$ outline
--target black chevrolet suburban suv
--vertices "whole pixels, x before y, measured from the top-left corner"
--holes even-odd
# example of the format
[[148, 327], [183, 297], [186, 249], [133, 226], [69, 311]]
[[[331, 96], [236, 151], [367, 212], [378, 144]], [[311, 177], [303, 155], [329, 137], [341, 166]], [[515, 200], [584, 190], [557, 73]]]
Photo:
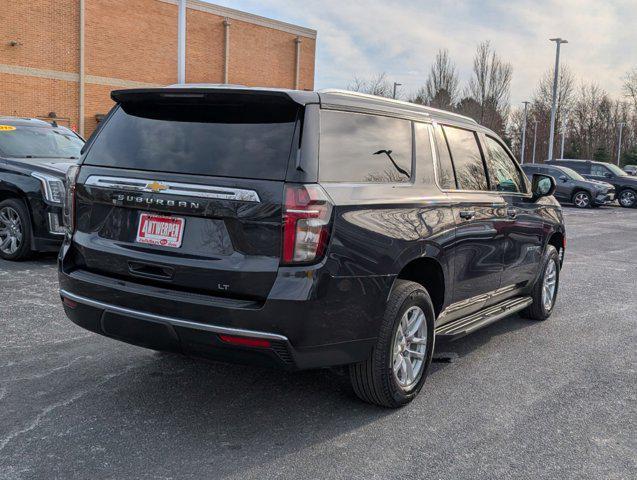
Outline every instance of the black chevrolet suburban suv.
[[562, 203], [570, 203], [579, 208], [590, 208], [608, 204], [614, 201], [615, 197], [615, 190], [612, 184], [597, 180], [588, 180], [575, 171], [567, 167], [553, 165], [535, 164], [526, 164], [521, 167], [530, 179], [537, 173], [553, 176], [556, 182], [556, 189], [553, 196]]
[[355, 393], [365, 401], [394, 408], [413, 400], [423, 385], [436, 342], [455, 339], [516, 312], [537, 321], [548, 318], [554, 308], [565, 244], [561, 207], [551, 195], [556, 185], [551, 176], [535, 175], [529, 183], [507, 147], [494, 133], [463, 116], [398, 101], [342, 91], [308, 92], [257, 88], [183, 87], [113, 91], [115, 105], [98, 133], [87, 144], [79, 166], [69, 170], [65, 218], [69, 229], [59, 256], [60, 293], [66, 314], [77, 324], [96, 333], [141, 346], [221, 360], [302, 369], [347, 365]]
[[584, 160], [563, 159], [547, 162], [547, 165], [561, 166], [571, 168], [587, 179], [601, 181], [611, 184], [615, 188], [617, 200], [621, 207], [630, 208], [637, 208], [637, 178], [630, 175], [614, 164], [603, 162]]
[[65, 195], [64, 179], [69, 167], [77, 163], [84, 142], [82, 138], [66, 127], [36, 119], [0, 116], [0, 258], [7, 260], [21, 260], [27, 258], [33, 251], [58, 251], [63, 240], [65, 231], [62, 221], [62, 208]]

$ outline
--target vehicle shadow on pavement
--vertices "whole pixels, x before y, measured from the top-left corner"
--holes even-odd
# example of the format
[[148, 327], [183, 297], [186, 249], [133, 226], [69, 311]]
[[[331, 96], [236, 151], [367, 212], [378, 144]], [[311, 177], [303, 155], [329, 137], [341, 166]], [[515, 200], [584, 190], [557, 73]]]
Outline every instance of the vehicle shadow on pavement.
[[452, 342], [448, 342], [437, 345], [430, 371], [430, 375], [444, 368], [445, 364], [453, 363], [458, 358], [464, 357], [479, 349], [496, 338], [501, 335], [505, 335], [511, 332], [530, 327], [537, 326], [541, 323], [523, 318], [518, 315], [514, 315], [503, 319]]
[[[330, 370], [294, 372], [202, 361], [171, 354], [144, 353], [144, 362], [136, 362], [136, 366], [117, 379], [83, 415], [99, 425], [109, 425], [109, 431], [136, 438], [136, 449], [144, 458], [138, 460], [127, 451], [116, 451], [131, 443], [117, 436], [100, 439], [100, 445], [106, 448], [111, 462], [141, 462], [136, 468], [158, 462], [165, 465], [167, 458], [156, 456], [163, 452], [169, 457], [176, 446], [180, 456], [173, 459], [179, 463], [193, 461], [201, 469], [203, 464], [213, 466], [218, 476], [259, 468], [261, 464], [311, 448], [336, 437], [353, 437], [364, 426], [394, 415], [402, 416], [430, 401], [428, 394], [422, 396], [404, 410], [389, 410], [361, 403], [353, 394], [347, 375]], [[445, 352], [453, 352], [462, 358], [494, 338], [534, 324], [518, 317], [512, 317], [445, 346]], [[442, 373], [447, 365], [435, 362], [430, 373], [435, 377]], [[94, 435], [84, 439], [88, 442], [95, 441]]]

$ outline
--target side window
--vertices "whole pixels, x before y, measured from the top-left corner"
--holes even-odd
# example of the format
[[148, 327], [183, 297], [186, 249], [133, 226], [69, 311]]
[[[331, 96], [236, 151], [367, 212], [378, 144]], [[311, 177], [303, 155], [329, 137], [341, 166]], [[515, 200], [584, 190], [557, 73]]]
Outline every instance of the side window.
[[566, 174], [562, 171], [556, 168], [551, 167], [547, 167], [543, 169], [546, 171], [545, 173], [553, 177], [557, 180], [558, 178], [562, 176], [566, 176]]
[[450, 151], [459, 190], [489, 190], [485, 169], [475, 132], [468, 130], [454, 127], [444, 126], [443, 129]]
[[321, 181], [330, 182], [375, 183], [402, 183], [411, 181], [412, 159], [412, 130], [411, 121], [387, 117], [363, 114], [323, 110], [321, 114], [319, 177]]
[[491, 189], [504, 192], [517, 192], [526, 193], [525, 183], [514, 161], [498, 141], [490, 137], [486, 137], [487, 148], [489, 153], [488, 158], [488, 165], [491, 182]]
[[427, 185], [431, 185], [435, 184], [434, 175], [434, 169], [432, 151], [432, 146], [430, 136], [430, 128], [428, 124], [416, 122], [414, 124], [415, 132], [416, 170], [416, 174], [423, 183]]
[[573, 163], [562, 165], [563, 166], [567, 166], [567, 167], [572, 169], [581, 174], [589, 174], [588, 165], [587, 163], [583, 162], [571, 162]]
[[444, 189], [455, 189], [457, 188], [454, 170], [447, 142], [441, 127], [437, 125], [434, 129], [438, 156], [437, 154], [438, 159], [439, 179], [440, 187]]
[[604, 177], [606, 173], [609, 173], [609, 171], [606, 167], [599, 165], [595, 164], [591, 164], [591, 171], [590, 175], [600, 177]]

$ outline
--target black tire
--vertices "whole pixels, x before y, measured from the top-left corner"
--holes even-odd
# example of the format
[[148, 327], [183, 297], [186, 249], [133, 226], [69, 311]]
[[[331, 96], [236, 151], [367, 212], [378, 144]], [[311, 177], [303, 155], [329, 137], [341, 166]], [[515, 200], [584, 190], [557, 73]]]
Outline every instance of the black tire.
[[[17, 261], [26, 259], [32, 254], [31, 247], [31, 240], [32, 232], [29, 214], [25, 205], [20, 199], [11, 198], [0, 202], [0, 212], [6, 208], [17, 213], [20, 223], [20, 229], [22, 237], [19, 246], [15, 252], [8, 253], [0, 249], [0, 258], [7, 260]], [[0, 247], [2, 243], [2, 240], [0, 240]], [[2, 226], [0, 223], [0, 229]]]
[[572, 202], [576, 208], [591, 208], [592, 204], [592, 199], [591, 195], [587, 192], [583, 190], [579, 190], [573, 193]]
[[[541, 273], [533, 287], [531, 294], [533, 301], [526, 309], [521, 312], [521, 316], [529, 319], [541, 321], [548, 319], [552, 313], [559, 290], [560, 264], [558, 252], [554, 246], [548, 245], [542, 262]], [[547, 268], [550, 262], [554, 262], [555, 268], [555, 288], [553, 298], [550, 307], [546, 308], [543, 299], [543, 294], [544, 280], [547, 273]]]
[[633, 208], [637, 207], [637, 192], [629, 188], [626, 188], [619, 192], [617, 199], [620, 206], [626, 208]]
[[[357, 396], [363, 401], [380, 406], [391, 408], [398, 408], [408, 403], [416, 397], [424, 384], [433, 355], [434, 343], [434, 308], [429, 294], [419, 283], [403, 280], [396, 280], [387, 305], [376, 344], [367, 360], [349, 367], [350, 381]], [[392, 354], [394, 338], [403, 315], [413, 306], [420, 307], [425, 317], [427, 337], [426, 348], [422, 362], [419, 379], [407, 389], [403, 389], [395, 378], [392, 366]]]

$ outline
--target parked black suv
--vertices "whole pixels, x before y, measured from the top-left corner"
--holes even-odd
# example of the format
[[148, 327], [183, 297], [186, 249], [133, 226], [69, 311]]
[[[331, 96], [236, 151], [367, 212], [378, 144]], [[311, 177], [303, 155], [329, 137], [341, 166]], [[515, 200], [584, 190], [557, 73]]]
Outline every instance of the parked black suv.
[[613, 186], [605, 182], [594, 180], [588, 180], [570, 168], [550, 165], [538, 164], [526, 164], [521, 167], [530, 179], [534, 174], [539, 173], [552, 176], [556, 182], [555, 198], [562, 203], [570, 203], [579, 208], [589, 208], [611, 203], [615, 197], [615, 190]]
[[637, 179], [625, 172], [620, 168], [613, 164], [587, 160], [578, 160], [566, 159], [547, 162], [547, 165], [561, 166], [571, 168], [583, 176], [588, 179], [599, 180], [612, 184], [616, 191], [616, 197], [619, 203], [622, 207], [631, 208], [637, 207]]
[[11, 260], [25, 259], [32, 251], [57, 251], [61, 245], [65, 230], [62, 224], [62, 205], [64, 198], [64, 180], [67, 169], [77, 162], [84, 142], [80, 137], [68, 128], [36, 119], [29, 119], [10, 117], [0, 117], [0, 258]]
[[78, 325], [106, 336], [146, 347], [232, 361], [276, 365], [298, 369], [348, 365], [354, 390], [365, 401], [392, 407], [404, 405], [420, 391], [437, 341], [454, 339], [518, 311], [535, 320], [548, 319], [556, 299], [565, 235], [560, 206], [551, 195], [556, 185], [551, 176], [535, 175], [531, 186], [505, 145], [495, 134], [465, 117], [398, 101], [342, 91], [307, 92], [284, 90], [185, 86], [181, 88], [123, 90], [111, 94], [116, 104], [99, 132], [88, 143], [80, 165], [69, 171], [68, 233], [60, 253], [60, 292], [67, 315]]

